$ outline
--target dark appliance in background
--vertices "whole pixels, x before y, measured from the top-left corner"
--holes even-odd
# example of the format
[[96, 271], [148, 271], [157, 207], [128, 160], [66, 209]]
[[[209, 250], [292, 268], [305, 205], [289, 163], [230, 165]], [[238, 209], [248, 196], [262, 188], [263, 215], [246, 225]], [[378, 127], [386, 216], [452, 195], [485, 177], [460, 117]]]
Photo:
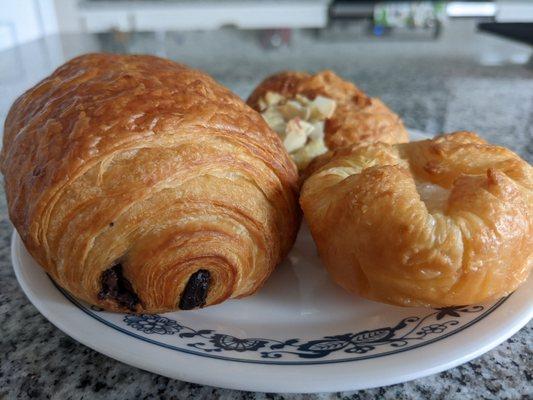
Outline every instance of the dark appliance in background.
[[511, 39], [516, 40], [533, 46], [533, 22], [484, 22], [478, 24], [478, 28], [483, 31], [495, 34]]

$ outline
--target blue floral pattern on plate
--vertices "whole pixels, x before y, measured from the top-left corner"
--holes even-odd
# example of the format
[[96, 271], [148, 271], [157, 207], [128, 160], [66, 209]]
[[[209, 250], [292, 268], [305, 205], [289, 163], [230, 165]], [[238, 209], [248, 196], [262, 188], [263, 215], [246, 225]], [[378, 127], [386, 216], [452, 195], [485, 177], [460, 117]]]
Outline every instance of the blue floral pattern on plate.
[[[73, 304], [93, 318], [118, 331], [142, 341], [178, 351], [216, 359], [249, 363], [299, 365], [321, 364], [356, 361], [385, 356], [425, 346], [460, 332], [489, 315], [510, 297], [504, 298], [489, 306], [478, 305], [446, 307], [431, 309], [424, 315], [404, 318], [394, 326], [322, 337], [317, 339], [307, 340], [292, 338], [284, 340], [264, 338], [242, 338], [208, 329], [195, 329], [167, 316], [142, 314], [124, 314], [119, 325], [107, 319], [105, 310], [98, 307], [82, 304], [54, 283], [58, 290]], [[169, 337], [174, 335], [178, 338], [176, 345], [156, 339], [155, 337]], [[477, 314], [475, 317], [461, 321], [462, 316]], [[231, 354], [248, 354], [246, 358], [231, 356]], [[351, 355], [349, 357], [337, 357], [341, 354]]]
[[333, 353], [341, 352], [349, 354], [365, 354], [387, 347], [391, 349], [403, 347], [413, 343], [417, 343], [445, 332], [451, 327], [461, 324], [459, 320], [465, 313], [481, 313], [484, 309], [483, 305], [436, 308], [423, 317], [414, 316], [402, 319], [394, 326], [330, 336], [326, 336], [315, 340], [306, 341], [298, 338], [283, 340], [264, 338], [241, 338], [207, 329], [199, 330], [181, 324], [175, 320], [164, 316], [143, 314], [139, 315], [131, 314], [125, 315], [123, 321], [129, 327], [148, 335], [177, 335], [182, 339], [191, 340], [186, 345], [206, 353], [219, 352], [258, 352], [262, 359], [279, 359], [287, 355], [291, 355], [306, 359], [316, 359], [326, 357]]

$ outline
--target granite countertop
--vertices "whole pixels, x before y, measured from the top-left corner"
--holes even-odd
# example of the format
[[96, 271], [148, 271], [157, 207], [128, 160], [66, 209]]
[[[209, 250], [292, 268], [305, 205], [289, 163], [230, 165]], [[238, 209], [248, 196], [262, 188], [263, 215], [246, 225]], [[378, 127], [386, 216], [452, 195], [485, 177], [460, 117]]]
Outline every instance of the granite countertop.
[[[10, 105], [19, 94], [69, 58], [90, 51], [154, 53], [204, 69], [244, 98], [263, 76], [281, 69], [300, 69], [315, 70], [330, 68], [354, 82], [374, 96], [380, 97], [402, 116], [407, 126], [433, 134], [462, 129], [474, 130], [489, 140], [510, 147], [531, 163], [533, 159], [533, 67], [531, 61], [531, 48], [476, 32], [470, 22], [458, 22], [437, 41], [425, 40], [400, 43], [354, 38], [334, 39], [320, 32], [294, 32], [290, 46], [268, 51], [260, 47], [257, 33], [227, 29], [208, 33], [72, 35], [54, 36], [0, 53], [0, 121], [4, 119]], [[12, 228], [7, 215], [4, 194], [0, 194], [0, 324], [2, 328], [0, 339], [0, 398], [105, 399], [133, 398], [154, 399], [347, 399], [474, 398], [478, 399], [513, 398], [532, 398], [533, 342], [532, 322], [511, 338], [486, 354], [466, 364], [432, 376], [393, 386], [353, 392], [307, 395], [251, 393], [220, 389], [173, 380], [128, 366], [98, 353], [76, 342], [49, 323], [26, 298], [16, 281], [9, 254]]]

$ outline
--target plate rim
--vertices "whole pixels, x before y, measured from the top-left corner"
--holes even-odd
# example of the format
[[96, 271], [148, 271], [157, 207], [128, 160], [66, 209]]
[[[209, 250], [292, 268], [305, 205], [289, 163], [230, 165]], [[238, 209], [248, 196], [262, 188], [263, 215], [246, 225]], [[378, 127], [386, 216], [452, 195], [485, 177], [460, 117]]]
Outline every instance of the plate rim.
[[[171, 369], [168, 364], [159, 364], [152, 359], [139, 356], [127, 350], [130, 345], [139, 345], [138, 339], [126, 336], [103, 324], [95, 324], [97, 330], [106, 332], [108, 343], [95, 340], [77, 324], [65, 322], [61, 312], [54, 312], [54, 307], [68, 312], [72, 306], [61, 292], [57, 290], [48, 278], [35, 282], [27, 281], [25, 275], [29, 267], [21, 262], [20, 252], [24, 246], [15, 229], [11, 241], [11, 254], [13, 267], [19, 284], [30, 301], [46, 319], [67, 335], [88, 347], [109, 357], [138, 368], [172, 378], [200, 384], [232, 389], [252, 391], [296, 393], [312, 393], [366, 389], [399, 383], [437, 373], [469, 361], [491, 349], [504, 341], [526, 325], [533, 316], [533, 304], [529, 298], [526, 305], [522, 299], [523, 295], [510, 297], [494, 310], [502, 313], [511, 324], [497, 324], [492, 335], [472, 335], [473, 329], [462, 330], [463, 335], [456, 335], [466, 348], [464, 354], [451, 355], [457, 351], [450, 336], [440, 341], [442, 348], [449, 348], [449, 352], [441, 352], [429, 357], [428, 353], [435, 352], [434, 346], [411, 349], [411, 351], [368, 360], [361, 364], [356, 361], [339, 362], [326, 364], [290, 365], [238, 363], [179, 352], [179, 357], [174, 357]], [[57, 304], [47, 303], [35, 293], [40, 290], [39, 285], [47, 286], [45, 281], [55, 289], [53, 296], [60, 296], [64, 301]], [[354, 372], [363, 375], [373, 368], [379, 368], [383, 359], [388, 361], [388, 372], [397, 371], [378, 378], [372, 375], [353, 379]], [[82, 322], [93, 321], [91, 317], [82, 312], [75, 307], [73, 316]], [[151, 358], [168, 357], [168, 349], [158, 348], [149, 350], [154, 354]], [[511, 308], [517, 302], [523, 306], [521, 312], [504, 312], [503, 308]], [[403, 358], [418, 363], [418, 367], [405, 368], [406, 362]], [[491, 318], [484, 318], [476, 323], [482, 326], [490, 324]], [[41, 276], [47, 276], [44, 271], [39, 269]], [[362, 364], [367, 364], [367, 368], [360, 368]], [[210, 374], [203, 374], [207, 369]], [[249, 379], [242, 378], [247, 375]]]
[[116, 331], [120, 332], [138, 340], [170, 350], [192, 355], [232, 362], [236, 362], [253, 364], [276, 365], [280, 366], [287, 365], [297, 365], [299, 366], [333, 364], [351, 362], [364, 361], [369, 359], [380, 358], [413, 350], [438, 342], [461, 332], [462, 331], [471, 327], [494, 312], [511, 297], [513, 293], [503, 298], [492, 304], [481, 314], [475, 318], [454, 330], [415, 345], [403, 347], [398, 349], [359, 357], [310, 361], [290, 361], [278, 362], [271, 360], [259, 360], [220, 356], [171, 345], [151, 339], [127, 330], [95, 314], [67, 292], [59, 286], [48, 275], [48, 278], [56, 289], [71, 303], [78, 309], [93, 319]]

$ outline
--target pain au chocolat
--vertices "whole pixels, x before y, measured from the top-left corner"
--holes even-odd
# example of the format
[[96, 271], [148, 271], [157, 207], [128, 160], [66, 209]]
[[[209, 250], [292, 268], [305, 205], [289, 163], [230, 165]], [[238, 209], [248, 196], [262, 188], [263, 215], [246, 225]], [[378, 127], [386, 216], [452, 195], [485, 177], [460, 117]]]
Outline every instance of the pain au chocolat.
[[279, 137], [271, 130], [260, 115], [205, 73], [161, 58], [138, 55], [89, 54], [71, 60], [21, 96], [13, 105], [6, 120], [1, 161], [10, 216], [27, 249], [58, 285], [82, 300], [108, 310], [152, 313], [206, 306], [255, 293], [293, 245], [299, 224], [297, 169], [284, 149]]

